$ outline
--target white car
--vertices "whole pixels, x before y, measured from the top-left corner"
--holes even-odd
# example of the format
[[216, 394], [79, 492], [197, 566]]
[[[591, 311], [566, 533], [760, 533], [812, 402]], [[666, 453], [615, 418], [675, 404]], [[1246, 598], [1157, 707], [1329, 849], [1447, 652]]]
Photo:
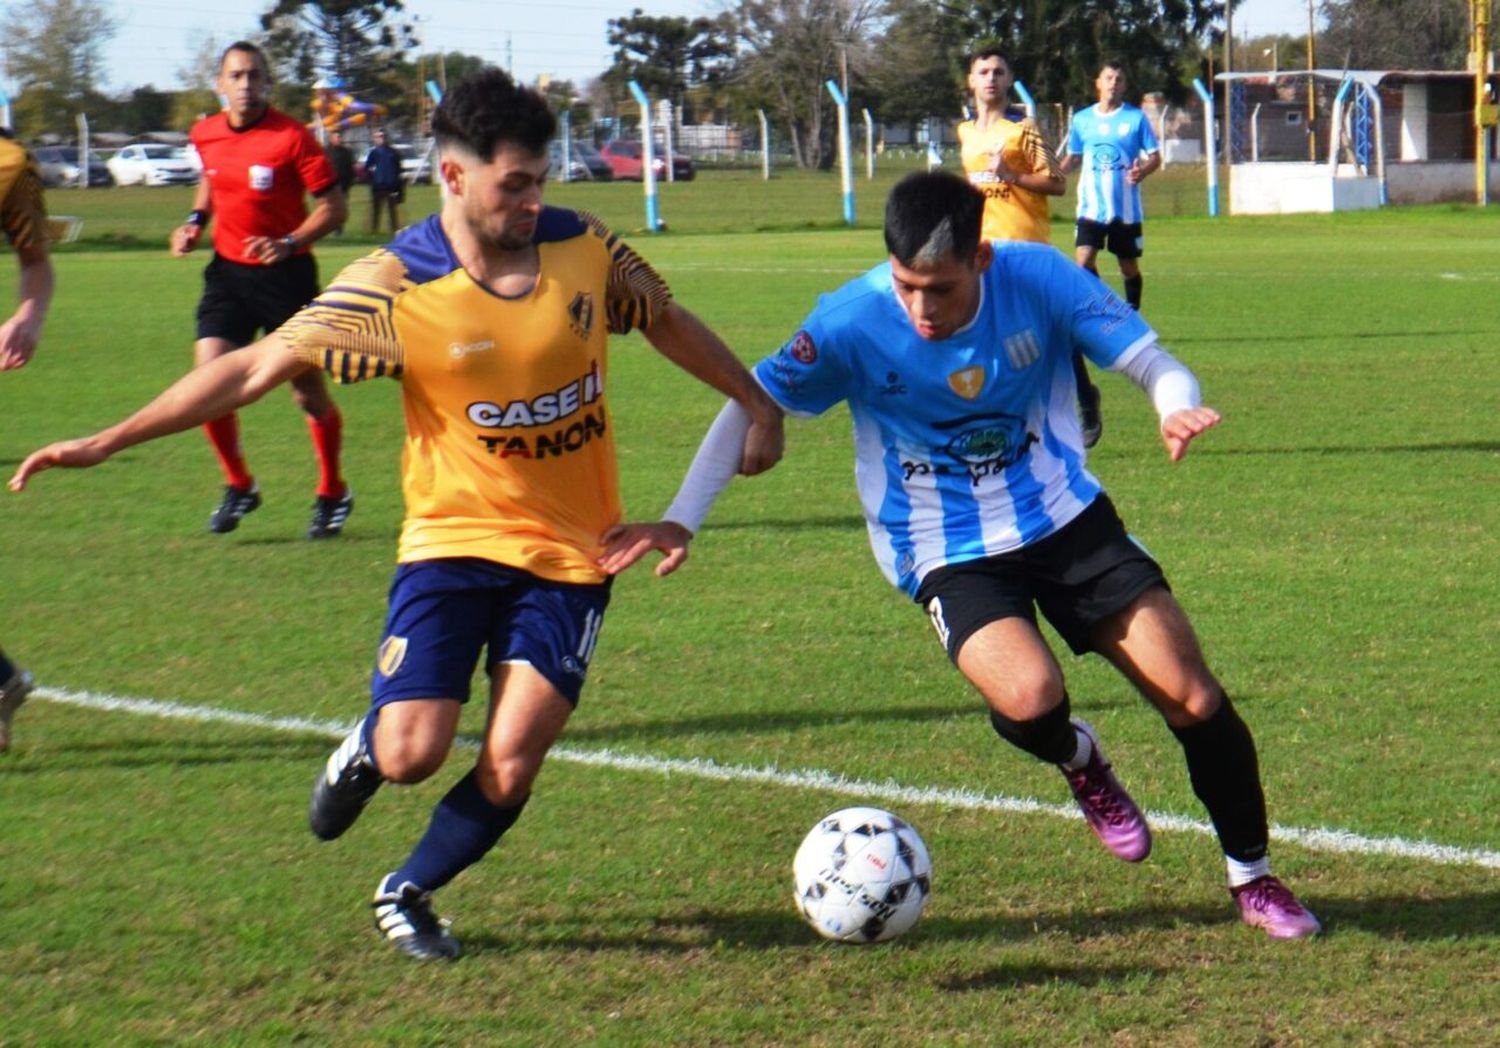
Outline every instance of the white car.
[[155, 186], [196, 184], [200, 177], [200, 170], [184, 148], [161, 144], [142, 143], [126, 146], [107, 162], [107, 166], [116, 184], [121, 186], [136, 184]]

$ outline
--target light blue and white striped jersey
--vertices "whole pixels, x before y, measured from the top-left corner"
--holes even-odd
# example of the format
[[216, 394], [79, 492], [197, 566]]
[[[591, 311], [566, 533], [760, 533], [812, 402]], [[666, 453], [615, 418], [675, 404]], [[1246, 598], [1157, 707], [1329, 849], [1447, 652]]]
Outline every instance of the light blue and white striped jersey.
[[1144, 216], [1139, 185], [1126, 182], [1126, 173], [1139, 157], [1159, 151], [1159, 144], [1148, 120], [1138, 107], [1124, 104], [1106, 115], [1099, 113], [1097, 104], [1078, 111], [1072, 119], [1068, 140], [1068, 152], [1081, 158], [1081, 174], [1077, 196], [1077, 217], [1101, 223], [1118, 220], [1128, 224], [1142, 223]]
[[791, 414], [817, 415], [846, 400], [853, 416], [857, 484], [875, 557], [889, 581], [913, 597], [926, 573], [943, 565], [986, 557], [1028, 545], [1056, 531], [1085, 509], [1102, 489], [1087, 469], [1075, 407], [1075, 386], [1071, 358], [1076, 345], [1101, 369], [1124, 364], [1157, 338], [1148, 325], [1107, 286], [1047, 244], [995, 242], [993, 262], [981, 278], [981, 300], [974, 321], [946, 340], [929, 342], [917, 335], [894, 290], [888, 262], [822, 298], [793, 339], [754, 369], [760, 384]]

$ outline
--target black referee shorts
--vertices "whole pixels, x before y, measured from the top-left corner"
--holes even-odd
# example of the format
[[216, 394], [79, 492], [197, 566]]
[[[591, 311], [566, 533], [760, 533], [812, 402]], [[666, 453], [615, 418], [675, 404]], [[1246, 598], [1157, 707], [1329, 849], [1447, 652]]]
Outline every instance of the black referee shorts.
[[1005, 617], [1021, 617], [1035, 623], [1038, 608], [1077, 655], [1091, 650], [1091, 636], [1097, 624], [1128, 607], [1143, 593], [1155, 587], [1169, 588], [1160, 566], [1126, 530], [1109, 498], [1102, 492], [1078, 517], [1050, 536], [1017, 550], [935, 569], [926, 576], [915, 599], [925, 607], [949, 655], [955, 661], [964, 642], [981, 627]]
[[270, 334], [319, 294], [317, 263], [311, 254], [296, 255], [275, 265], [249, 265], [228, 260], [216, 253], [204, 270], [204, 291], [197, 310], [196, 339], [219, 338], [243, 347], [254, 341], [257, 329]]

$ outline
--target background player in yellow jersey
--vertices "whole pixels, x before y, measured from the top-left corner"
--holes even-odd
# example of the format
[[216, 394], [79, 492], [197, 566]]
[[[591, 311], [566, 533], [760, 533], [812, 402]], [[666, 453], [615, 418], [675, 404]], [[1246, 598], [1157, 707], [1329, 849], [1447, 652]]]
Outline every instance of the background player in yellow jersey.
[[436, 806], [428, 830], [404, 862], [380, 881], [373, 903], [377, 927], [388, 940], [415, 958], [457, 958], [461, 948], [432, 910], [430, 895], [487, 853], [520, 815], [541, 764], [576, 705], [610, 594], [602, 537], [621, 523], [608, 389], [607, 335], [638, 329], [665, 357], [743, 405], [754, 421], [740, 466], [748, 474], [771, 467], [782, 452], [782, 413], [719, 339], [678, 303], [650, 267], [597, 221], [541, 203], [555, 121], [542, 97], [491, 68], [451, 88], [433, 116], [445, 196], [441, 211], [347, 269], [306, 309], [262, 341], [193, 370], [141, 411], [92, 437], [51, 445], [25, 459], [10, 483], [18, 491], [35, 472], [55, 466], [91, 466], [132, 445], [214, 418], [317, 366], [339, 382], [386, 376], [401, 381], [407, 430], [402, 477], [407, 509], [368, 714], [336, 750], [315, 782], [309, 814], [314, 834], [332, 840], [350, 827], [382, 781], [418, 783], [439, 769], [451, 748], [479, 655], [490, 675], [488, 724], [476, 764]]
[[[17, 310], [0, 326], [0, 372], [21, 367], [28, 363], [35, 351], [53, 294], [54, 274], [49, 254], [47, 221], [42, 184], [34, 159], [0, 127], [0, 227], [19, 257], [20, 267]], [[0, 653], [0, 753], [9, 748], [11, 720], [33, 687], [32, 676]]]
[[[970, 183], [986, 198], [981, 237], [986, 240], [1015, 240], [1051, 243], [1049, 196], [1063, 196], [1067, 182], [1054, 151], [1043, 137], [1035, 121], [1025, 116], [1013, 120], [1006, 107], [1015, 78], [1008, 58], [998, 45], [976, 49], [968, 61], [967, 85], [974, 101], [975, 117], [958, 125], [962, 165]], [[1082, 353], [1074, 353], [1073, 361], [1084, 447], [1093, 447], [1101, 436], [1100, 394], [1092, 383]]]

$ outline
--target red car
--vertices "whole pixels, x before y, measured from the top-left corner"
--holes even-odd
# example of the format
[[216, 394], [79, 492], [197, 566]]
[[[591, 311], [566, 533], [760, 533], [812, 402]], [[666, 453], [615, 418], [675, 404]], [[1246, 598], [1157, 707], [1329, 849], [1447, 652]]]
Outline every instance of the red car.
[[[643, 152], [640, 142], [620, 140], [612, 140], [599, 147], [598, 151], [610, 165], [615, 179], [642, 180]], [[673, 178], [677, 181], [691, 181], [695, 176], [695, 169], [691, 158], [681, 154], [673, 154]], [[653, 155], [653, 169], [657, 180], [664, 179], [666, 170], [664, 158], [659, 152]]]

